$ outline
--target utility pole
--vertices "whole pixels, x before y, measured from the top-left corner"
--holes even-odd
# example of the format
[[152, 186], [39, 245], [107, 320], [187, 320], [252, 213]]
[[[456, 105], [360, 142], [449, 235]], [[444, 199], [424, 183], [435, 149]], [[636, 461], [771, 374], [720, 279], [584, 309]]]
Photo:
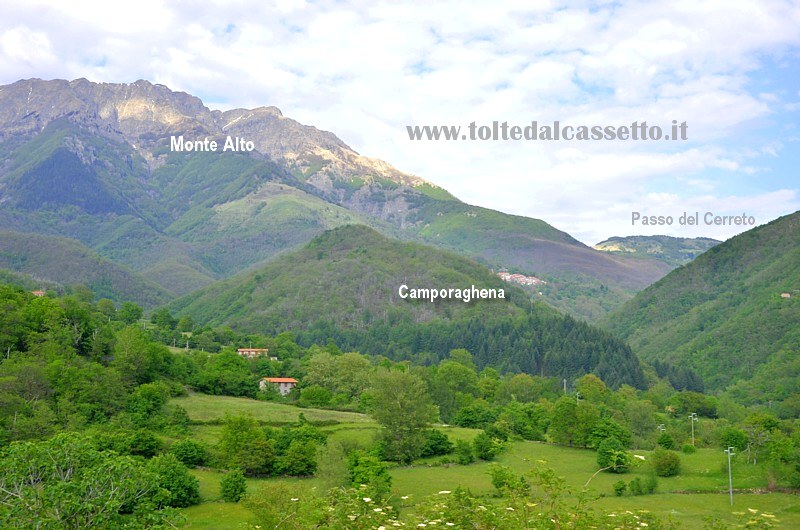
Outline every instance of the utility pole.
[[731, 461], [731, 457], [735, 455], [734, 451], [734, 447], [730, 446], [723, 451], [727, 454], [728, 460], [729, 487], [730, 503], [732, 507], [733, 504], [733, 497], [732, 480]]
[[576, 391], [576, 405], [578, 405], [580, 400], [582, 396], [579, 391]]
[[696, 413], [692, 412], [694, 413], [689, 414], [689, 416], [691, 423], [691, 429], [692, 443], [693, 447], [695, 445], [694, 424], [694, 423], [698, 421], [698, 417]]
[[565, 379], [563, 379], [563, 384], [564, 392], [565, 396], [567, 393], [567, 380]]

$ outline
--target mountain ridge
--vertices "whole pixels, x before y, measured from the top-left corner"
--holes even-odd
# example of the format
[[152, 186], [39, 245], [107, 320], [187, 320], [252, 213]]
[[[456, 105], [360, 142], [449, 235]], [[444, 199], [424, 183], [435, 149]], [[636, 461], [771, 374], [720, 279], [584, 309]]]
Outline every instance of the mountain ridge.
[[[239, 274], [178, 299], [167, 306], [178, 316], [191, 316], [194, 321], [213, 326], [228, 326], [238, 331], [276, 334], [290, 330], [301, 344], [334, 342], [343, 348], [389, 356], [398, 360], [428, 354], [443, 359], [454, 348], [465, 348], [472, 352], [479, 366], [495, 366], [514, 371], [573, 378], [592, 371], [615, 387], [625, 383], [642, 388], [645, 380], [638, 359], [624, 343], [596, 328], [575, 320], [542, 303], [531, 300], [520, 288], [508, 284], [484, 267], [460, 255], [420, 243], [391, 239], [364, 225], [345, 225], [320, 234], [301, 248], [285, 254], [259, 268]], [[404, 298], [398, 290], [402, 284], [411, 289], [459, 290], [503, 292], [504, 298], [473, 298], [467, 303], [464, 297], [425, 299]]]
[[[668, 271], [668, 266], [597, 252], [543, 221], [511, 215], [463, 203], [443, 189], [416, 176], [404, 173], [385, 162], [362, 156], [330, 132], [296, 122], [276, 108], [209, 110], [198, 97], [143, 80], [125, 84], [29, 79], [0, 87], [0, 222], [8, 228], [76, 239], [110, 259], [141, 273], [180, 295], [252, 267], [305, 243], [325, 230], [357, 221], [393, 237], [420, 241], [456, 251], [493, 268], [510, 268], [547, 277], [549, 289], [543, 296], [554, 306], [584, 318], [595, 319]], [[171, 153], [168, 139], [172, 135], [203, 138], [230, 135], [245, 137], [257, 146], [252, 153]]]
[[604, 320], [604, 327], [630, 343], [633, 349], [646, 361], [665, 361], [689, 367], [701, 375], [708, 390], [721, 391], [760, 374], [762, 385], [758, 392], [747, 398], [754, 402], [760, 398], [780, 401], [799, 391], [798, 378], [783, 388], [766, 382], [785, 379], [786, 374], [800, 375], [786, 360], [797, 354], [800, 343], [800, 262], [800, 212], [796, 212], [740, 234], [712, 248], [690, 263], [675, 270], [640, 293]]
[[657, 259], [675, 267], [687, 264], [704, 252], [722, 242], [714, 239], [704, 237], [690, 238], [676, 237], [663, 235], [645, 236], [613, 236], [592, 246], [594, 249], [614, 254], [646, 259]]

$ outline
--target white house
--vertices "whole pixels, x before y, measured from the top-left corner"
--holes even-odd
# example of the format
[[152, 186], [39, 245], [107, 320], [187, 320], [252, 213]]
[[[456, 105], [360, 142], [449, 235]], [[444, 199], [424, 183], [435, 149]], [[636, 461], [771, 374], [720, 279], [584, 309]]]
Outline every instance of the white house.
[[283, 397], [288, 394], [299, 382], [293, 378], [281, 378], [265, 377], [260, 380], [259, 384], [260, 390], [266, 390], [268, 384], [275, 386]]

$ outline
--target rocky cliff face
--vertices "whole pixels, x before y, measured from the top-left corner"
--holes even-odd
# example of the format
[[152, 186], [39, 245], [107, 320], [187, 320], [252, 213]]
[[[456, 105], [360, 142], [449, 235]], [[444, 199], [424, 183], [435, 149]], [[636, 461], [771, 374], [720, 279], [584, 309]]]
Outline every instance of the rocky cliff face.
[[141, 80], [128, 84], [91, 83], [84, 78], [72, 81], [31, 79], [0, 87], [0, 141], [15, 136], [36, 134], [52, 121], [65, 119], [134, 145], [153, 166], [157, 166], [171, 135], [182, 135], [189, 139], [201, 139], [208, 137], [222, 143], [227, 136], [239, 137], [254, 143], [256, 152], [283, 163], [301, 178], [324, 193], [343, 199], [346, 193], [333, 193], [334, 182], [368, 184], [382, 178], [404, 186], [417, 186], [425, 183], [424, 179], [403, 173], [385, 162], [360, 155], [331, 133], [301, 124], [284, 116], [277, 107], [262, 107], [254, 109], [235, 109], [224, 112], [208, 110], [200, 99], [183, 92], [172, 91], [165, 86]]

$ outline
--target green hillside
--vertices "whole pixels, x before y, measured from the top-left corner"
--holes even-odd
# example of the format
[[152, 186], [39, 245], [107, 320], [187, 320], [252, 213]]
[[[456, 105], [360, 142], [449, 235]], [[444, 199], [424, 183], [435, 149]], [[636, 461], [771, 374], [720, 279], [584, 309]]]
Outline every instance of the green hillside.
[[636, 293], [668, 272], [671, 268], [663, 262], [641, 260], [596, 251], [541, 220], [507, 214], [454, 201], [444, 202], [432, 201], [425, 204], [413, 219], [418, 222], [415, 235], [424, 242], [451, 250], [467, 256], [495, 269], [503, 268], [545, 279], [548, 283], [535, 289], [542, 292], [543, 301], [560, 310], [593, 321], [630, 299]]
[[219, 325], [226, 324], [238, 329], [272, 333], [288, 330], [304, 330], [321, 320], [344, 328], [363, 328], [388, 319], [421, 322], [443, 317], [454, 318], [482, 312], [484, 305], [490, 306], [494, 314], [515, 314], [527, 302], [520, 290], [513, 290], [514, 300], [489, 300], [466, 303], [457, 300], [432, 304], [401, 299], [396, 292], [401, 284], [423, 287], [467, 288], [474, 284], [480, 288], [505, 288], [509, 297], [513, 294], [507, 285], [485, 268], [469, 260], [435, 248], [390, 239], [363, 225], [350, 225], [321, 234], [300, 250], [282, 256], [263, 267], [215, 284], [181, 299], [171, 305], [182, 314], [190, 314], [198, 321]]
[[656, 259], [675, 267], [687, 264], [704, 252], [721, 242], [710, 238], [681, 238], [662, 235], [654, 236], [640, 236], [612, 237], [593, 246], [594, 249], [617, 255], [646, 259]]
[[[737, 236], [711, 249], [689, 264], [678, 269], [642, 292], [607, 319], [606, 327], [626, 340], [642, 358], [649, 361], [668, 361], [692, 368], [702, 376], [708, 389], [721, 390], [738, 381], [747, 381], [755, 376], [762, 384], [748, 397], [752, 401], [783, 400], [800, 390], [796, 359], [800, 339], [800, 211]], [[788, 385], [772, 385], [769, 380], [785, 380], [788, 375], [791, 381]]]
[[[195, 321], [216, 326], [229, 326], [240, 332], [275, 334], [291, 330], [304, 345], [332, 340], [349, 350], [358, 350], [399, 359], [419, 359], [421, 363], [443, 358], [454, 348], [466, 348], [475, 354], [477, 364], [494, 366], [502, 370], [574, 377], [592, 371], [613, 386], [625, 383], [640, 387], [645, 383], [638, 361], [627, 346], [604, 332], [560, 314], [540, 302], [534, 303], [522, 290], [504, 283], [486, 268], [466, 258], [429, 246], [386, 238], [369, 227], [353, 225], [324, 232], [300, 250], [280, 256], [263, 267], [217, 283], [180, 299], [169, 306], [179, 315], [190, 315]], [[411, 288], [504, 289], [505, 299], [478, 299], [466, 303], [458, 299], [431, 301], [402, 299], [397, 290], [403, 283]]]
[[133, 301], [147, 307], [163, 304], [174, 296], [154, 283], [146, 280], [128, 269], [102, 257], [78, 242], [70, 239], [7, 231], [0, 231], [0, 268], [26, 274], [45, 285], [54, 283], [64, 285], [82, 283], [94, 291], [96, 298], [108, 298], [116, 302]]
[[[1, 147], [10, 169], [0, 176], [0, 192], [5, 206], [0, 213], [0, 222], [9, 229], [77, 239], [101, 255], [134, 270], [176, 295], [188, 293], [267, 259], [287, 249], [300, 246], [327, 229], [349, 223], [369, 223], [391, 233], [391, 228], [378, 220], [335, 205], [282, 181], [300, 185], [284, 170], [267, 160], [231, 153], [205, 153], [191, 154], [155, 152], [163, 160], [152, 172], [132, 147], [67, 120], [56, 120], [33, 138], [7, 141]], [[71, 284], [84, 281], [80, 273], [68, 279]]]

